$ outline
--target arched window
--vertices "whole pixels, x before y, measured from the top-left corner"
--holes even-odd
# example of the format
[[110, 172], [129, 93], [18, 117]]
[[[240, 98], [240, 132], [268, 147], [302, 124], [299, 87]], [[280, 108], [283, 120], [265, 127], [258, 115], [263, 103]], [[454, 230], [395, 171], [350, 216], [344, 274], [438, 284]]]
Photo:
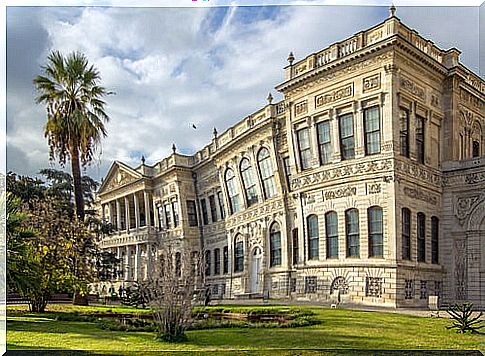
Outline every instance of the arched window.
[[383, 217], [382, 208], [376, 206], [368, 209], [368, 227], [369, 249], [369, 257], [383, 257]]
[[319, 238], [318, 223], [318, 219], [316, 215], [311, 215], [307, 217], [308, 239], [308, 256], [309, 260], [315, 259], [319, 259]]
[[247, 158], [243, 158], [240, 165], [240, 170], [241, 174], [246, 195], [246, 200], [248, 208], [258, 202], [258, 197], [256, 185], [256, 182], [253, 175], [253, 171], [249, 161]]
[[480, 157], [481, 155], [481, 128], [480, 123], [476, 122], [473, 124], [472, 131], [472, 136], [471, 134], [472, 140], [472, 156], [473, 158]]
[[359, 218], [359, 214], [357, 209], [350, 209], [345, 212], [346, 233], [347, 253], [347, 257], [360, 257], [360, 239]]
[[338, 223], [337, 212], [332, 211], [325, 214], [326, 239], [327, 258], [338, 258]]
[[237, 187], [236, 178], [232, 169], [227, 169], [225, 176], [225, 180], [229, 198], [230, 203], [231, 213], [235, 213], [241, 210], [240, 198], [239, 193]]
[[235, 241], [234, 246], [234, 272], [243, 272], [244, 270], [244, 249], [242, 237], [238, 236]]
[[270, 229], [270, 267], [277, 266], [281, 265], [281, 234], [279, 224], [275, 222], [276, 223], [273, 223]]
[[266, 199], [270, 198], [276, 195], [276, 191], [274, 179], [274, 172], [273, 167], [268, 149], [262, 148], [258, 153], [257, 157], [259, 169], [261, 177], [263, 184], [264, 195]]

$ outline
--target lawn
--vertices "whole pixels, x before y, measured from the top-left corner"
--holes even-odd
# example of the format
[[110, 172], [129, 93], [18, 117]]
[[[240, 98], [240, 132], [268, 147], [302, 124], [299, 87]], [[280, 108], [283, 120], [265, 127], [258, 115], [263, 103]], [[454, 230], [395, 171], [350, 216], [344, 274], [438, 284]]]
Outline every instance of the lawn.
[[[171, 344], [155, 340], [155, 334], [146, 332], [123, 332], [102, 330], [96, 323], [73, 321], [56, 321], [54, 312], [64, 311], [85, 313], [110, 309], [116, 312], [141, 312], [134, 308], [49, 306], [51, 313], [37, 314], [30, 314], [23, 307], [8, 308], [7, 327], [7, 346], [9, 350], [26, 349], [88, 350], [100, 353], [120, 353], [163, 350], [194, 351], [218, 351], [225, 354], [230, 350], [272, 351], [276, 354], [295, 354], [295, 350], [326, 349], [347, 349], [349, 354], [351, 349], [378, 350], [414, 349], [485, 350], [484, 335], [458, 334], [445, 328], [451, 322], [446, 319], [427, 318], [389, 313], [357, 311], [316, 307], [301, 307], [313, 310], [322, 322], [318, 325], [296, 328], [239, 328], [196, 330], [187, 332], [188, 342]], [[310, 350], [296, 354], [314, 354]]]

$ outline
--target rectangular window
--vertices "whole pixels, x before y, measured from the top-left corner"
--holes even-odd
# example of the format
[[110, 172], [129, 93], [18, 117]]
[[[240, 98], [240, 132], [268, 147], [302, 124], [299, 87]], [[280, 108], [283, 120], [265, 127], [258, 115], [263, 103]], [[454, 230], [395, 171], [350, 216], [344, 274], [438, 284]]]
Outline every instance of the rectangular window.
[[301, 165], [301, 169], [303, 170], [307, 169], [311, 167], [311, 149], [309, 133], [309, 129], [305, 128], [298, 131], [297, 131], [299, 150]]
[[373, 207], [368, 209], [368, 226], [369, 248], [369, 257], [383, 257], [383, 215], [381, 207]]
[[347, 251], [347, 257], [360, 257], [360, 237], [359, 218], [359, 214], [357, 209], [351, 209], [346, 211], [345, 215], [346, 223], [346, 229]]
[[178, 207], [178, 203], [177, 201], [173, 201], [172, 203], [172, 207], [174, 222], [174, 227], [178, 227], [179, 225], [179, 218]]
[[329, 120], [318, 124], [317, 127], [318, 139], [319, 149], [320, 163], [321, 165], [329, 163], [331, 161], [332, 151], [331, 143], [330, 124]]
[[405, 109], [400, 109], [400, 154], [406, 157], [409, 157], [409, 111]]
[[210, 276], [211, 272], [211, 252], [212, 251], [209, 250], [205, 251], [205, 274], [206, 276]]
[[425, 215], [422, 213], [418, 213], [417, 216], [417, 258], [418, 262], [425, 262], [426, 258], [425, 239]]
[[212, 195], [210, 196], [209, 197], [209, 203], [211, 215], [212, 222], [216, 222], [217, 220], [217, 210], [215, 201], [215, 197], [216, 196]]
[[214, 275], [219, 275], [220, 273], [220, 261], [221, 263], [220, 249], [218, 248], [217, 247], [214, 251]]
[[172, 219], [171, 214], [171, 208], [169, 203], [165, 203], [164, 206], [165, 219], [166, 223], [166, 228], [169, 229], [172, 227], [172, 222], [171, 224]]
[[413, 299], [414, 295], [414, 280], [410, 280], [406, 279], [405, 282], [405, 299]]
[[201, 208], [202, 212], [203, 224], [206, 225], [209, 223], [208, 218], [208, 213], [207, 208], [206, 201], [203, 197], [203, 199], [200, 199]]
[[480, 144], [478, 140], [473, 140], [472, 145], [472, 157], [475, 158], [480, 156]]
[[217, 194], [219, 207], [220, 211], [220, 218], [223, 219], [225, 218], [225, 213], [223, 197], [222, 192], [218, 192]]
[[354, 127], [353, 116], [352, 114], [349, 114], [339, 117], [340, 136], [340, 140], [341, 156], [342, 160], [354, 158], [355, 154], [354, 131]]
[[379, 107], [375, 106], [364, 110], [364, 121], [365, 139], [365, 143], [366, 155], [379, 154], [381, 149], [380, 140], [380, 122]]
[[317, 277], [315, 276], [305, 276], [305, 293], [316, 293], [317, 291]]
[[411, 260], [411, 213], [409, 209], [403, 207], [402, 212], [402, 260]]
[[292, 230], [292, 237], [293, 257], [293, 265], [294, 265], [298, 264], [299, 258], [299, 248], [298, 229], [296, 228]]
[[196, 205], [195, 201], [191, 200], [188, 200], [186, 201], [187, 205], [187, 209], [188, 219], [189, 226], [193, 227], [198, 225], [196, 207]]
[[226, 274], [228, 273], [228, 267], [229, 263], [228, 256], [228, 246], [224, 246], [223, 251], [223, 273]]
[[432, 263], [434, 264], [438, 264], [439, 262], [439, 220], [438, 218], [433, 216], [431, 219], [431, 253]]
[[416, 149], [416, 157], [418, 162], [424, 164], [425, 162], [425, 119], [421, 117], [417, 116], [416, 117], [416, 127], [415, 131]]

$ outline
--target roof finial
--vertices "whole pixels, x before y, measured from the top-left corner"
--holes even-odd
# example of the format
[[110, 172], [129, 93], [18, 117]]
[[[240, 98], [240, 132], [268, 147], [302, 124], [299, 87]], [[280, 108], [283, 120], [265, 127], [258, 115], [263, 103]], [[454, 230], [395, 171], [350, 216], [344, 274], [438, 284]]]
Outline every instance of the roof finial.
[[268, 95], [267, 100], [269, 104], [272, 104], [273, 98], [272, 93], [271, 95], [271, 91]]
[[141, 158], [142, 165], [145, 165], [145, 158], [143, 154]]
[[287, 59], [290, 65], [292, 65], [293, 62], [295, 58], [292, 51], [291, 53], [290, 51], [290, 53]]
[[394, 17], [395, 16], [396, 8], [393, 3], [392, 3], [389, 9], [390, 15], [390, 17]]
[[218, 133], [216, 127], [214, 127], [213, 130], [213, 134], [214, 138], [217, 138]]
[[176, 152], [176, 147], [175, 143], [173, 143], [172, 148], [173, 153], [175, 154]]

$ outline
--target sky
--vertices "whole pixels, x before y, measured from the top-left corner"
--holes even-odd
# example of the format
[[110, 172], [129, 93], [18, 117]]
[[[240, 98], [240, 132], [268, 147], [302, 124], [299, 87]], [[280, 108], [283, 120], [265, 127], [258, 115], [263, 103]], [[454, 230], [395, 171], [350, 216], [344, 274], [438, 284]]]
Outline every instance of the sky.
[[[46, 117], [44, 106], [33, 103], [36, 95], [32, 80], [39, 74], [51, 50], [83, 52], [101, 74], [101, 86], [116, 93], [105, 98], [110, 119], [106, 126], [108, 135], [102, 142], [95, 161], [84, 172], [99, 181], [115, 159], [134, 167], [139, 166], [142, 154], [150, 165], [169, 155], [174, 142], [179, 153], [192, 154], [210, 142], [214, 126], [220, 133], [263, 106], [270, 91], [277, 101], [282, 97], [273, 88], [282, 82], [289, 52], [293, 51], [297, 60], [385, 20], [388, 16], [388, 6], [301, 6], [233, 6], [186, 8], [73, 7], [6, 7], [6, 124], [7, 170], [26, 175], [34, 175], [42, 168], [60, 166], [49, 162], [47, 142], [43, 134]], [[477, 74], [485, 46], [479, 46], [479, 7], [403, 7], [397, 6], [396, 15], [406, 24], [443, 49], [455, 47], [461, 50], [461, 61]]]

